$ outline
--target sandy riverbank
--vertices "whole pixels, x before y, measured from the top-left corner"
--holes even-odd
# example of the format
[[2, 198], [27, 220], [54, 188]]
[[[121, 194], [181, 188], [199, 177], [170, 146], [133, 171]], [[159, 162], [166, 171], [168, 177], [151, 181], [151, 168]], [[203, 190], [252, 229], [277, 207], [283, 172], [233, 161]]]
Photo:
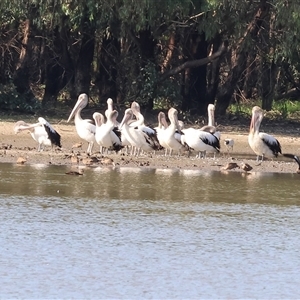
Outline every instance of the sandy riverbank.
[[[139, 157], [132, 157], [123, 153], [101, 156], [98, 151], [98, 145], [94, 146], [94, 152], [95, 162], [92, 162], [91, 166], [112, 165], [116, 167], [121, 166], [135, 167], [168, 168], [194, 169], [209, 170], [222, 170], [225, 165], [229, 162], [235, 162], [239, 164], [243, 162], [250, 164], [253, 168], [252, 172], [266, 172], [289, 173], [295, 173], [298, 168], [297, 164], [292, 160], [281, 157], [277, 159], [264, 161], [261, 165], [257, 165], [255, 156], [248, 144], [247, 139], [247, 133], [246, 129], [233, 132], [231, 127], [223, 126], [221, 129], [221, 152], [214, 160], [211, 156], [206, 159], [199, 159], [195, 158], [196, 153], [192, 153], [190, 157], [186, 155], [180, 156], [165, 157], [162, 150], [156, 154], [150, 154]], [[83, 166], [87, 164], [85, 151], [87, 147], [87, 143], [83, 143], [82, 149], [78, 148], [72, 148], [72, 146], [81, 141], [76, 132], [73, 124], [67, 124], [62, 122], [58, 124], [52, 124], [55, 129], [59, 132], [62, 138], [62, 149], [53, 151], [49, 148], [42, 152], [37, 152], [37, 144], [27, 132], [22, 132], [16, 135], [13, 131], [14, 122], [4, 121], [0, 123], [0, 162], [16, 163], [19, 157], [23, 157], [27, 160], [25, 164], [35, 164], [74, 165], [71, 160], [72, 153], [75, 153], [79, 161], [79, 166]], [[295, 134], [291, 135], [271, 131], [269, 127], [267, 132], [274, 135], [280, 142], [284, 153], [291, 153], [300, 155], [300, 135]], [[233, 138], [235, 142], [233, 151], [228, 154], [226, 148], [223, 144], [224, 138]], [[293, 130], [297, 133], [299, 129], [293, 126]], [[242, 172], [239, 168], [233, 171]]]

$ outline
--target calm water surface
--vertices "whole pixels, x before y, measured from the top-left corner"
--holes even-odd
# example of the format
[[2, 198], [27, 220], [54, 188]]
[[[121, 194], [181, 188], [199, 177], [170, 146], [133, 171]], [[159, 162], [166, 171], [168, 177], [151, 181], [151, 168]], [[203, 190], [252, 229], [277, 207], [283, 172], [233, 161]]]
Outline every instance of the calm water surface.
[[0, 299], [17, 298], [87, 298], [91, 299], [110, 298], [150, 299], [181, 298], [243, 298], [294, 299], [300, 297], [300, 211], [299, 174], [250, 174], [171, 170], [122, 168], [113, 170], [100, 168], [86, 169], [83, 176], [64, 175], [69, 167], [36, 165], [30, 166], [19, 166], [1, 163], [0, 168]]

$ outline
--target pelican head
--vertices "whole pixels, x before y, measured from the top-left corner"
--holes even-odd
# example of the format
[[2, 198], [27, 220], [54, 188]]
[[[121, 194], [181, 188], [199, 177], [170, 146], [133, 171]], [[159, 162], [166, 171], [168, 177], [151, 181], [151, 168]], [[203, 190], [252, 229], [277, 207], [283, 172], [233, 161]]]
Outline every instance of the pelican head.
[[137, 102], [133, 101], [135, 102], [132, 102], [131, 107], [132, 110], [136, 110], [136, 111], [140, 112], [140, 106]]
[[68, 122], [74, 117], [76, 113], [81, 111], [83, 108], [87, 106], [88, 102], [88, 98], [87, 94], [83, 93], [84, 94], [80, 94], [76, 103], [72, 111], [69, 116], [68, 120], [66, 121]]
[[20, 132], [24, 130], [28, 130], [32, 132], [33, 132], [35, 127], [38, 127], [36, 126], [40, 124], [39, 123], [35, 124], [28, 124], [23, 121], [17, 121], [15, 125], [13, 131], [14, 129], [14, 133], [17, 134]]
[[131, 109], [126, 109], [124, 115], [123, 119], [120, 124], [119, 126], [120, 130], [122, 128], [124, 124], [126, 124], [132, 119], [133, 115], [133, 113]]
[[159, 112], [158, 117], [158, 127], [160, 128], [164, 127], [165, 130], [168, 126], [166, 119], [166, 116], [164, 112]]
[[214, 104], [209, 104], [208, 107], [208, 111], [214, 111], [215, 109], [215, 108]]
[[114, 123], [116, 123], [116, 120], [118, 116], [118, 111], [114, 110], [110, 112], [109, 117], [108, 119]]
[[19, 121], [17, 122], [16, 123], [13, 130], [14, 130], [14, 133], [17, 134], [21, 131], [23, 131], [21, 130], [29, 125], [23, 121]]
[[211, 126], [215, 126], [214, 114], [215, 108], [214, 104], [209, 104], [207, 109], [208, 111], [208, 125]]
[[263, 111], [260, 107], [256, 106], [255, 105], [252, 109], [252, 117], [250, 125], [250, 131], [255, 131], [259, 130], [260, 122], [261, 124], [264, 115]]
[[97, 112], [96, 111], [93, 115], [93, 118], [95, 121], [96, 126], [99, 127], [103, 124], [104, 124], [105, 120], [103, 115], [101, 113]]
[[112, 98], [108, 98], [107, 101], [108, 108], [112, 108], [110, 109], [113, 110], [113, 102]]
[[178, 120], [178, 111], [173, 107], [169, 109], [168, 113], [168, 117], [171, 123], [175, 125], [176, 129], [181, 133], [181, 131]]

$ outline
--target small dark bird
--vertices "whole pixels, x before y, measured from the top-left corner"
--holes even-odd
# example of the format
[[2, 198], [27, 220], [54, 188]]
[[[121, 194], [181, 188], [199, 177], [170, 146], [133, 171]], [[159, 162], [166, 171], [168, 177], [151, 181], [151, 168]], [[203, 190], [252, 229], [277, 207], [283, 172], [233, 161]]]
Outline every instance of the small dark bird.
[[222, 169], [225, 170], [231, 170], [236, 168], [240, 168], [237, 163], [233, 162], [229, 162], [229, 163], [225, 165]]
[[69, 171], [64, 174], [71, 175], [83, 175], [83, 173], [76, 171]]
[[249, 164], [242, 162], [240, 166], [240, 168], [246, 172], [248, 172], [252, 170], [253, 169]]
[[298, 156], [291, 154], [283, 154], [283, 156], [294, 159], [297, 163], [298, 165], [298, 169], [296, 173], [300, 174], [300, 160]]
[[233, 139], [227, 138], [224, 140], [224, 145], [226, 146], [227, 150], [228, 153], [230, 149], [232, 151], [233, 151], [234, 141]]

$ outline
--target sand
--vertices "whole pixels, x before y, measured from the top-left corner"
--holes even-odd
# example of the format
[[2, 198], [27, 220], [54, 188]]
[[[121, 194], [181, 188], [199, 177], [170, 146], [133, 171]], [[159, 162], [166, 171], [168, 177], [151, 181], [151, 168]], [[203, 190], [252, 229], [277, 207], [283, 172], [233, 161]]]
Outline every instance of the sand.
[[[72, 168], [76, 166], [83, 167], [107, 166], [116, 167], [159, 168], [199, 169], [205, 171], [224, 171], [228, 163], [234, 162], [239, 166], [243, 163], [247, 163], [253, 168], [250, 172], [296, 173], [299, 167], [294, 160], [280, 156], [272, 160], [266, 160], [261, 163], [256, 163], [256, 157], [248, 144], [247, 138], [248, 130], [247, 126], [221, 126], [218, 128], [221, 132], [221, 151], [214, 160], [213, 155], [208, 155], [207, 159], [196, 158], [196, 153], [191, 153], [190, 158], [187, 153], [181, 156], [175, 155], [165, 157], [163, 151], [142, 155], [139, 157], [135, 157], [128, 155], [123, 152], [118, 154], [112, 153], [105, 155], [100, 155], [98, 145], [94, 145], [92, 159], [89, 159], [85, 152], [87, 148], [87, 143], [80, 140], [75, 129], [74, 123], [68, 124], [64, 122], [57, 123], [52, 125], [60, 134], [62, 138], [62, 148], [53, 150], [49, 147], [41, 152], [37, 152], [37, 144], [28, 132], [22, 132], [18, 134], [14, 134], [13, 130], [14, 122], [2, 121], [0, 124], [0, 162], [5, 163], [15, 163], [22, 158], [26, 161], [25, 164], [68, 165]], [[293, 124], [278, 125], [279, 130], [276, 130], [276, 124], [270, 124], [265, 131], [273, 135], [280, 141], [283, 153], [300, 154], [300, 141], [299, 128]], [[228, 152], [223, 143], [225, 138], [230, 138], [234, 139], [234, 146], [233, 151]], [[244, 172], [241, 168], [236, 168], [225, 172]], [[83, 142], [82, 148], [74, 148], [73, 145]], [[74, 156], [78, 158], [78, 165], [74, 160]]]

